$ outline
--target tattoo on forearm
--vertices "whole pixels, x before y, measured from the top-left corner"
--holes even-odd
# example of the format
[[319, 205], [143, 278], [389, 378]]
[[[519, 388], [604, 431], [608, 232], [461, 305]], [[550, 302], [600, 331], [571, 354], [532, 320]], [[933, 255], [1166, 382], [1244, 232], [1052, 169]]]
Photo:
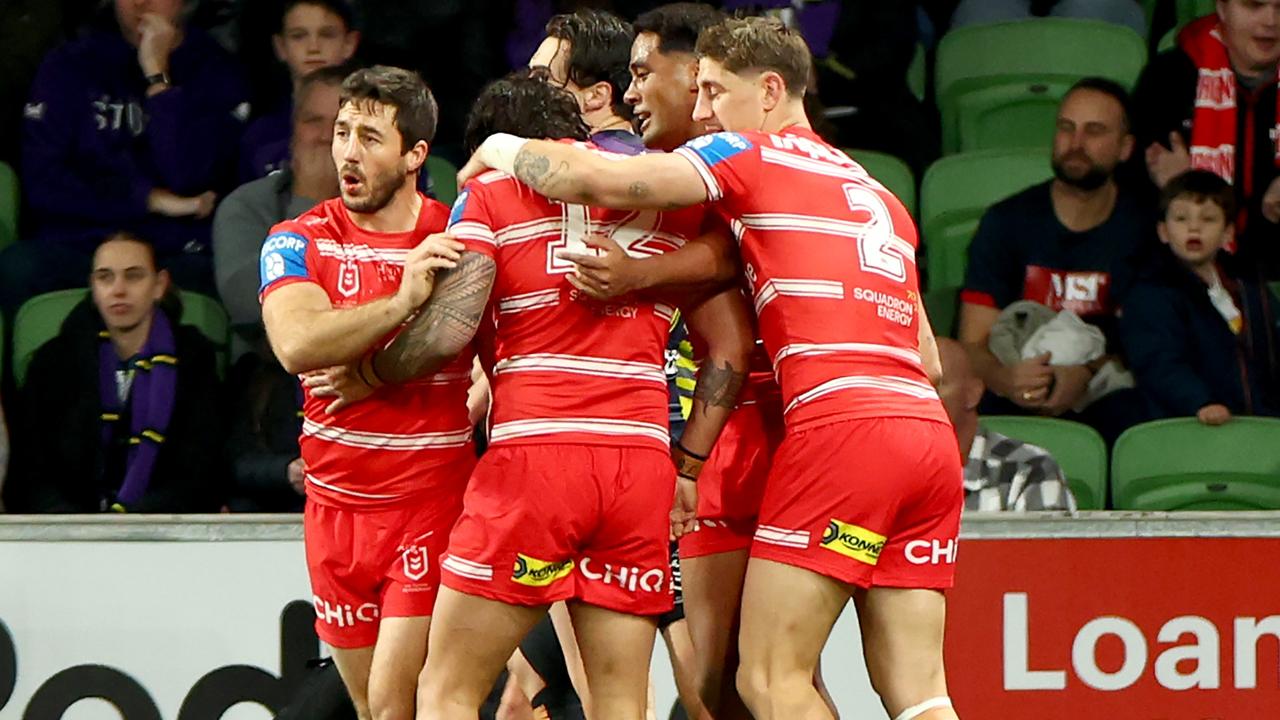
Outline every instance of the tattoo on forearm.
[[390, 345], [375, 354], [373, 361], [376, 373], [384, 382], [399, 384], [437, 370], [458, 354], [474, 336], [486, 308], [496, 271], [494, 259], [482, 254], [467, 251], [455, 267], [439, 274], [431, 297]]
[[738, 371], [727, 361], [721, 368], [713, 360], [709, 360], [698, 371], [694, 395], [695, 401], [702, 401], [704, 415], [711, 407], [730, 408], [735, 407], [738, 395], [747, 375], [746, 371]]
[[553, 191], [567, 175], [569, 168], [569, 164], [563, 160], [553, 165], [551, 158], [534, 150], [522, 148], [518, 153], [513, 164], [513, 169], [517, 178], [534, 190], [542, 194], [547, 194]]

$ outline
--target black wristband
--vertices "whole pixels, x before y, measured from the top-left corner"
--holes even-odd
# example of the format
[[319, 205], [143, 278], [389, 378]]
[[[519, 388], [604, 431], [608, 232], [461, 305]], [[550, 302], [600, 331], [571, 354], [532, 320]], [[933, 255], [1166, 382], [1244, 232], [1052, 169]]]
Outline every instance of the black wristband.
[[672, 444], [673, 447], [682, 453], [697, 460], [704, 462], [709, 458], [709, 455], [703, 455], [691, 451], [686, 447], [677, 439], [673, 439]]

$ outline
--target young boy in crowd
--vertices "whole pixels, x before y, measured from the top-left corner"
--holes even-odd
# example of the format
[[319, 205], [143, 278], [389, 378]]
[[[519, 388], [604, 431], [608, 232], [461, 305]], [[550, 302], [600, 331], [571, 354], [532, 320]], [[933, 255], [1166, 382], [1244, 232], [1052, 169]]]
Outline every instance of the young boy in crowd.
[[1162, 191], [1157, 235], [1171, 252], [1161, 255], [1142, 281], [1135, 286], [1124, 305], [1121, 324], [1122, 342], [1138, 385], [1150, 404], [1154, 417], [1195, 416], [1206, 425], [1222, 425], [1234, 415], [1280, 415], [1280, 330], [1276, 322], [1277, 300], [1266, 287], [1239, 278], [1231, 271], [1232, 257], [1223, 249], [1232, 246], [1236, 209], [1232, 187], [1213, 173], [1194, 169], [1170, 181]]

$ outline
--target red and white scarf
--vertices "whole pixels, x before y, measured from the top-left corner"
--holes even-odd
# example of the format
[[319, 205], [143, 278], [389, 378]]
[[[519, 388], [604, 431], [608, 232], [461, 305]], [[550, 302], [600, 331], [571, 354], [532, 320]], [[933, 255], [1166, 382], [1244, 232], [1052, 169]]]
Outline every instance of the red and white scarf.
[[[1199, 19], [1187, 25], [1178, 35], [1178, 44], [1192, 59], [1199, 71], [1191, 133], [1190, 159], [1192, 168], [1210, 170], [1230, 183], [1234, 183], [1237, 133], [1237, 76], [1231, 65], [1219, 17], [1214, 14]], [[1276, 164], [1280, 167], [1280, 94], [1278, 92], [1277, 127], [1272, 133]], [[1245, 187], [1240, 189], [1245, 196], [1252, 196], [1253, 188], [1249, 187], [1251, 173], [1246, 172]], [[1252, 162], [1252, 157], [1244, 159], [1246, 163]], [[1280, 73], [1276, 81], [1280, 85]]]

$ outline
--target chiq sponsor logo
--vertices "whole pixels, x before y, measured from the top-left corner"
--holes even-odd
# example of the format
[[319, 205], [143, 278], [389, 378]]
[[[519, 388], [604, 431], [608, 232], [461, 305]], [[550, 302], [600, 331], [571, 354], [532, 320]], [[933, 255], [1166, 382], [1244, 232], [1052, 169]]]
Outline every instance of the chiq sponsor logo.
[[367, 603], [357, 606], [341, 603], [331, 603], [319, 597], [314, 595], [312, 600], [316, 615], [322, 622], [342, 628], [353, 627], [357, 622], [364, 623], [378, 622], [379, 614], [379, 607], [372, 603]]
[[[1093, 618], [1077, 631], [1071, 649], [1071, 663], [1075, 676], [1088, 687], [1105, 692], [1122, 691], [1134, 685], [1146, 674], [1152, 650], [1147, 633], [1130, 619], [1116, 615]], [[1220, 689], [1222, 680], [1219, 629], [1209, 618], [1193, 615], [1173, 617], [1163, 624], [1156, 633], [1156, 643], [1173, 644], [1154, 657], [1154, 678], [1161, 687], [1174, 691]], [[1028, 597], [1026, 593], [1005, 593], [1003, 597], [1003, 678], [1005, 690], [1066, 690], [1068, 672], [1063, 669], [1030, 669], [1029, 661]], [[1280, 615], [1264, 617], [1235, 617], [1233, 625], [1233, 688], [1238, 689], [1257, 689], [1258, 641], [1266, 635], [1280, 640]], [[1098, 666], [1097, 648], [1101, 639], [1108, 636], [1118, 638], [1123, 647], [1123, 660], [1118, 670], [1108, 672]]]
[[579, 565], [579, 569], [583, 576], [589, 580], [601, 582], [606, 585], [614, 585], [633, 593], [638, 591], [649, 592], [663, 592], [667, 589], [665, 583], [666, 573], [661, 569], [644, 570], [638, 567], [616, 566], [609, 563], [603, 563], [584, 557]]

